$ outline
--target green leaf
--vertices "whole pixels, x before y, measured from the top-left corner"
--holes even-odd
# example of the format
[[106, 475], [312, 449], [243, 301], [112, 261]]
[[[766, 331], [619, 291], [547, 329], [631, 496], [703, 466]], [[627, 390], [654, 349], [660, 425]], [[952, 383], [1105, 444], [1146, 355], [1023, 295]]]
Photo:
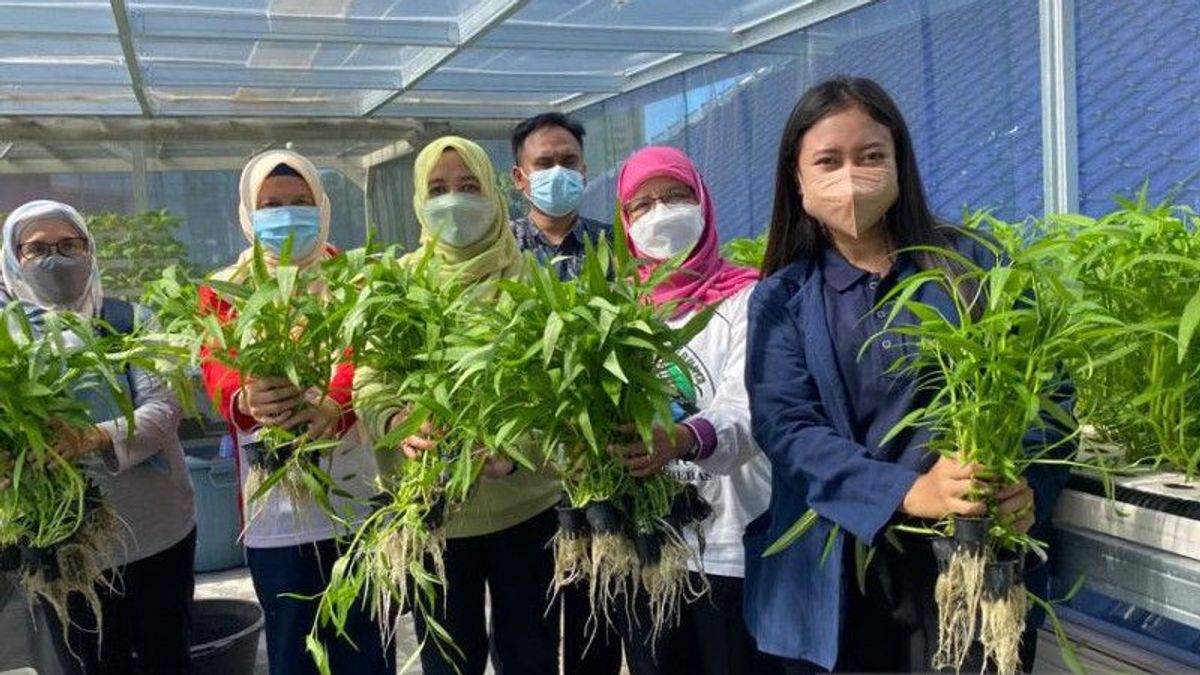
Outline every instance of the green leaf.
[[819, 517], [815, 510], [809, 509], [791, 526], [784, 533], [780, 538], [769, 546], [763, 553], [763, 557], [774, 555], [789, 547], [815, 525]]
[[556, 347], [564, 326], [563, 318], [558, 313], [553, 313], [548, 317], [542, 337], [543, 361], [543, 366], [548, 367], [553, 358]]
[[1178, 341], [1178, 362], [1183, 363], [1185, 359], [1188, 349], [1197, 327], [1200, 323], [1200, 289], [1190, 299], [1186, 305], [1180, 318]]

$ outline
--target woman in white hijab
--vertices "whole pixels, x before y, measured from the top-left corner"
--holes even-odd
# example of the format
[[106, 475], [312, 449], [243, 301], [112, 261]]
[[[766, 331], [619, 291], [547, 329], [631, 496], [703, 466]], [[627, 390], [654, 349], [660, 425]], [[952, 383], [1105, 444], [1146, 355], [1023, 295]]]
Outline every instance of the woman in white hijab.
[[[317, 672], [305, 649], [305, 637], [315, 621], [316, 602], [303, 599], [323, 592], [338, 554], [337, 537], [347, 535], [310, 500], [304, 503], [291, 500], [284, 490], [275, 490], [250, 506], [244, 503], [244, 539], [254, 587], [265, 612], [268, 660], [273, 675], [302, 675]], [[205, 383], [237, 442], [242, 485], [250, 472], [247, 452], [256, 442], [256, 434], [262, 426], [306, 427], [310, 437], [343, 439], [330, 454], [326, 470], [353, 499], [332, 498], [339, 514], [353, 508], [363, 517], [373, 490], [376, 471], [370, 447], [360, 434], [350, 399], [355, 367], [349, 362], [337, 366], [328, 383], [309, 383], [308, 389], [295, 387], [285, 378], [250, 379], [214, 359], [206, 359], [202, 367]], [[339, 253], [329, 242], [331, 208], [316, 167], [304, 157], [291, 151], [269, 151], [250, 159], [241, 176], [239, 217], [248, 246], [235, 264], [213, 275], [218, 279], [237, 282], [247, 278], [256, 240], [261, 244], [268, 267], [274, 270], [289, 238], [292, 242], [291, 263], [306, 269]], [[346, 636], [322, 635], [334, 673], [392, 674], [396, 669], [375, 622], [361, 605], [347, 621]], [[210, 287], [201, 290], [202, 311], [215, 314], [222, 322], [233, 319], [233, 308]]]
[[[138, 368], [128, 369], [124, 384], [136, 408], [132, 433], [112, 402], [85, 391], [79, 395], [90, 404], [95, 425], [64, 450], [78, 459], [125, 525], [112, 549], [110, 584], [98, 584], [104, 639], [99, 639], [90, 610], [80, 594], [73, 595], [69, 610], [72, 624], [64, 631], [51, 610], [46, 612], [62, 665], [70, 672], [81, 666], [83, 673], [190, 673], [190, 605], [192, 597], [195, 532], [192, 491], [177, 430], [182, 411], [174, 395], [160, 379]], [[102, 319], [118, 332], [129, 332], [135, 323], [151, 320], [145, 309], [102, 294], [95, 244], [80, 213], [66, 204], [45, 200], [27, 203], [11, 213], [3, 225], [3, 279], [7, 298], [21, 302], [36, 326], [44, 313], [68, 311]]]

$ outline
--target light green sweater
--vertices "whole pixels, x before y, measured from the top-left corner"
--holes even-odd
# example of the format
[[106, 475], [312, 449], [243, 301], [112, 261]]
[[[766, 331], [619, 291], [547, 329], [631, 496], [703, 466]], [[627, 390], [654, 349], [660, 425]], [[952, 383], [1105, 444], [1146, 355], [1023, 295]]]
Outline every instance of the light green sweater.
[[[491, 534], [512, 527], [528, 520], [554, 505], [562, 488], [552, 469], [546, 467], [537, 472], [531, 472], [519, 467], [511, 476], [496, 479], [481, 477], [466, 503], [451, 511], [446, 520], [446, 537], [461, 538]], [[358, 367], [355, 374], [354, 397], [356, 413], [373, 440], [385, 436], [388, 420], [403, 408], [399, 402], [382, 404], [362, 403], [379, 401], [381, 392], [386, 385], [380, 382], [372, 370], [364, 367]], [[404, 457], [398, 449], [377, 450], [375, 454], [380, 480], [387, 481]]]

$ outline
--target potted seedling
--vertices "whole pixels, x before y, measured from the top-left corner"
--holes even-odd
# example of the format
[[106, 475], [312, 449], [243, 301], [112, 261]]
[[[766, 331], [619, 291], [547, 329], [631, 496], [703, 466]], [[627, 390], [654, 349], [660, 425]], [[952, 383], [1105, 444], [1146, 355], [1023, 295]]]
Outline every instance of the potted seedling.
[[114, 403], [133, 433], [133, 404], [125, 387], [125, 369], [132, 365], [153, 370], [170, 359], [172, 349], [138, 335], [118, 335], [102, 330], [100, 322], [69, 313], [45, 312], [34, 325], [21, 304], [13, 302], [0, 310], [4, 329], [0, 334], [0, 465], [5, 486], [0, 491], [0, 548], [7, 548], [10, 567], [16, 567], [30, 599], [41, 596], [64, 624], [68, 622], [68, 597], [77, 592], [100, 622], [97, 584], [116, 583], [105, 574], [122, 539], [121, 524], [101, 492], [67, 450], [80, 446], [81, 438], [94, 431], [88, 408], [80, 397], [89, 393]]
[[[951, 250], [931, 249], [924, 251], [948, 262], [942, 268], [923, 271], [901, 280], [880, 304], [889, 308], [888, 325], [882, 333], [912, 346], [891, 368], [916, 380], [925, 402], [895, 426], [887, 438], [917, 426], [932, 431], [926, 449], [981, 468], [978, 477], [995, 487], [1015, 483], [1028, 472], [1078, 465], [1074, 453], [1078, 429], [1069, 407], [1070, 379], [1088, 372], [1098, 357], [1088, 349], [1114, 330], [1115, 321], [1080, 296], [1079, 289], [1055, 274], [1048, 262], [1063, 255], [1062, 241], [1051, 239], [1020, 246], [1003, 246], [977, 230], [964, 233], [998, 262], [984, 266]], [[1017, 516], [1000, 516], [992, 488], [985, 488], [969, 497], [987, 505], [988, 516], [980, 518], [954, 517], [934, 530], [948, 538], [934, 543], [941, 572], [934, 592], [939, 611], [939, 646], [934, 666], [960, 669], [973, 643], [980, 642], [986, 662], [1006, 675], [1019, 669], [1018, 647], [1025, 625], [1027, 598], [1049, 607], [1023, 589], [1021, 565], [1030, 551], [1045, 560], [1045, 544], [1016, 529]], [[948, 317], [916, 298], [931, 283], [955, 301], [955, 314]]]
[[[261, 246], [257, 244], [244, 282], [208, 279], [203, 282], [220, 296], [221, 307], [201, 312], [197, 284], [187, 280], [179, 269], [171, 269], [147, 291], [146, 301], [163, 320], [165, 332], [193, 349], [193, 359], [211, 358], [238, 370], [246, 379], [284, 378], [300, 389], [318, 392], [307, 404], [320, 405], [331, 394], [328, 384], [334, 371], [354, 351], [343, 339], [342, 324], [359, 287], [358, 279], [365, 252], [350, 252], [304, 270], [289, 264], [290, 242], [273, 270], [267, 267]], [[255, 441], [244, 447], [251, 466], [245, 490], [252, 505], [278, 485], [295, 501], [313, 500], [333, 519], [341, 519], [329, 496], [349, 497], [322, 466], [322, 459], [339, 445], [337, 440], [319, 441], [309, 438], [306, 429], [266, 426], [258, 430]]]
[[[343, 327], [343, 341], [356, 346], [356, 406], [387, 411], [386, 417], [401, 421], [375, 443], [381, 482], [372, 513], [352, 537], [322, 598], [309, 648], [320, 667], [326, 660], [323, 647], [316, 638], [317, 627], [330, 625], [343, 634], [348, 611], [364, 592], [387, 640], [394, 636], [396, 607], [422, 612], [436, 649], [454, 649], [452, 639], [432, 618], [437, 587], [445, 585], [444, 549], [446, 524], [471, 494], [489, 453], [480, 420], [488, 418], [494, 404], [478, 394], [482, 369], [462, 365], [491, 349], [491, 329], [480, 310], [489, 290], [445, 278], [429, 246], [416, 265], [397, 259], [394, 250], [372, 258], [363, 270], [361, 291], [351, 302]], [[397, 449], [405, 438], [431, 428], [438, 442], [434, 449], [414, 459], [403, 458]]]
[[687, 577], [687, 550], [675, 525], [668, 520], [673, 500], [684, 488], [666, 476], [634, 480], [609, 449], [640, 439], [650, 448], [655, 420], [672, 420], [671, 402], [677, 393], [675, 383], [661, 375], [666, 363], [688, 371], [676, 352], [701, 329], [712, 314], [703, 312], [678, 330], [667, 325], [674, 308], [654, 306], [646, 300], [650, 289], [667, 277], [672, 267], [665, 265], [647, 280], [639, 280], [619, 230], [615, 249], [605, 241], [588, 244], [579, 278], [561, 282], [553, 271], [531, 263], [523, 282], [501, 283], [503, 298], [496, 308], [501, 338], [492, 362], [498, 366], [496, 392], [506, 392], [504, 413], [497, 418], [514, 433], [531, 432], [538, 449], [533, 455], [551, 463], [561, 478], [566, 498], [560, 506], [560, 529], [554, 541], [557, 590], [578, 580], [587, 580], [593, 613], [604, 615], [624, 602], [626, 612], [637, 593], [649, 592], [655, 631], [673, 617]]

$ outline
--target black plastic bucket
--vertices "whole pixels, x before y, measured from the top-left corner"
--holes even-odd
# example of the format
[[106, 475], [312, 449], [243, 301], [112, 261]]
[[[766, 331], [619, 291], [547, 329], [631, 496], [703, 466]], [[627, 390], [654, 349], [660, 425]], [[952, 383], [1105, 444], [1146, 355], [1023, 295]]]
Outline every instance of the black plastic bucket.
[[264, 625], [263, 611], [257, 603], [245, 600], [227, 599], [202, 599], [194, 602], [191, 632], [191, 651], [194, 675], [250, 675], [254, 672], [257, 659], [260, 636]]

